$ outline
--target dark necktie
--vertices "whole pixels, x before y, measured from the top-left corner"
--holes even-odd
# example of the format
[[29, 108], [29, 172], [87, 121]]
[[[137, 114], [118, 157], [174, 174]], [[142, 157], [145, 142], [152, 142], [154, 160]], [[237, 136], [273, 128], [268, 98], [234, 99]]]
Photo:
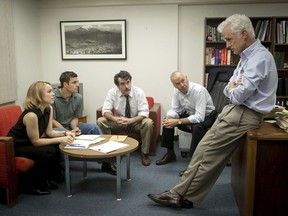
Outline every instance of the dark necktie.
[[[125, 115], [126, 118], [130, 118], [131, 117], [130, 108], [129, 99], [129, 95], [125, 95], [126, 99]], [[131, 133], [131, 125], [127, 125], [125, 129], [126, 133], [129, 133], [127, 134]]]

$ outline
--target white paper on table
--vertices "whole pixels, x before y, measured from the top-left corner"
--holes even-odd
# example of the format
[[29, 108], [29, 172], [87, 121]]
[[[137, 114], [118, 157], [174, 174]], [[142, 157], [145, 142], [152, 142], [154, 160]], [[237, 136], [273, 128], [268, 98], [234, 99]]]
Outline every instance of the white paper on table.
[[91, 141], [87, 140], [77, 140], [77, 139], [72, 142], [74, 143], [68, 144], [64, 147], [66, 148], [77, 149], [79, 148], [80, 149], [86, 149], [92, 144], [94, 144], [102, 141], [106, 139], [104, 138], [99, 137], [96, 139]]
[[106, 143], [95, 146], [90, 147], [89, 149], [100, 152], [104, 153], [108, 153], [116, 150], [125, 148], [129, 146], [128, 144], [127, 144], [113, 141], [110, 141], [106, 142]]
[[91, 141], [97, 139], [99, 136], [100, 138], [100, 135], [96, 135], [92, 134], [86, 135], [82, 134], [84, 135], [77, 136], [75, 137], [77, 141], [78, 140], [90, 140]]

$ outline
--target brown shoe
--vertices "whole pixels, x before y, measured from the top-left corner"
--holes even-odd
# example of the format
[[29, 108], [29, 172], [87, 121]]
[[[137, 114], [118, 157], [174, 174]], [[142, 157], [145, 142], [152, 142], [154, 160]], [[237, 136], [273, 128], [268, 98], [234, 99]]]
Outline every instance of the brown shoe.
[[168, 152], [170, 153], [166, 153], [161, 159], [156, 161], [156, 165], [162, 165], [166, 164], [170, 162], [175, 162], [176, 160], [176, 156], [174, 152]]
[[186, 170], [187, 169], [184, 170], [179, 172], [179, 176], [182, 177], [182, 176]]
[[190, 201], [186, 199], [184, 199], [181, 205], [182, 208], [188, 208], [186, 209], [194, 208], [194, 206], [193, 202]]
[[183, 198], [177, 193], [173, 193], [169, 191], [167, 191], [160, 194], [148, 194], [148, 197], [153, 201], [161, 205], [176, 207], [178, 207], [178, 208], [182, 206]]
[[150, 164], [150, 160], [148, 154], [145, 154], [141, 152], [141, 160], [143, 165], [145, 166], [149, 166]]

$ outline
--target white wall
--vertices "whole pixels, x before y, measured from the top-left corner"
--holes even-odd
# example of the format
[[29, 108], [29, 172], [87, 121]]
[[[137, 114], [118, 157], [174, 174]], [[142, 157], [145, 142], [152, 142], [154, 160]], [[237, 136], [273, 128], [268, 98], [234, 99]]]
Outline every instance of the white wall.
[[[133, 75], [133, 83], [143, 89], [147, 95], [152, 95], [162, 106], [162, 118], [170, 107], [172, 88], [169, 78], [170, 73], [178, 68], [187, 74], [191, 81], [203, 84], [204, 58], [204, 25], [205, 17], [224, 17], [236, 13], [244, 13], [251, 17], [262, 16], [287, 16], [287, 3], [277, 4], [210, 5], [194, 5], [186, 6], [168, 5], [127, 6], [64, 8], [47, 7], [39, 10], [40, 20], [37, 11], [33, 5], [34, 0], [15, 0], [16, 41], [17, 66], [19, 77], [19, 101], [23, 101], [27, 88], [27, 84], [39, 79], [47, 80], [51, 82], [58, 82], [59, 74], [66, 70], [73, 70], [79, 75], [80, 81], [84, 83], [85, 111], [89, 116], [87, 121], [95, 123], [95, 109], [102, 105], [108, 89], [114, 86], [113, 81], [113, 75], [122, 69], [128, 70]], [[107, 19], [127, 19], [127, 60], [81, 60], [66, 61], [61, 60], [60, 37], [60, 27], [59, 22], [63, 20], [104, 20]], [[31, 2], [28, 5], [22, 2]]]
[[[155, 101], [160, 102], [163, 106], [163, 112], [166, 112], [170, 102], [172, 87], [169, 78], [170, 73], [177, 69], [178, 23], [178, 7], [174, 5], [166, 6], [140, 6], [102, 7], [51, 9], [45, 9], [41, 10], [41, 36], [42, 68], [43, 78], [52, 82], [57, 82], [61, 72], [67, 70], [74, 70], [79, 76], [80, 82], [84, 82], [84, 105], [85, 111], [89, 116], [88, 121], [95, 122], [95, 110], [102, 105], [109, 89], [114, 87], [113, 78], [116, 73], [123, 69], [129, 71], [133, 77], [132, 83], [142, 88], [146, 94], [154, 97]], [[80, 20], [107, 20], [111, 19], [126, 19], [127, 25], [127, 60], [61, 60], [59, 21]]]
[[41, 67], [40, 44], [41, 38], [39, 28], [40, 30], [39, 11], [38, 6], [35, 2], [35, 0], [13, 0], [13, 9], [14, 29], [15, 45], [17, 80], [17, 87], [18, 101], [15, 102], [21, 106], [26, 96], [27, 90], [31, 83], [37, 80], [42, 80]]

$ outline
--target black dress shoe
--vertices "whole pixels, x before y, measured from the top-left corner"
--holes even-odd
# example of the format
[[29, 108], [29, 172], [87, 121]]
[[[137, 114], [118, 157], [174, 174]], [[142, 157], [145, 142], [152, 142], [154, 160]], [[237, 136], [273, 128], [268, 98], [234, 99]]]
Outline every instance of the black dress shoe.
[[48, 188], [54, 190], [58, 189], [58, 186], [56, 182], [52, 180], [47, 180], [47, 182], [46, 183]]
[[183, 198], [179, 194], [170, 192], [171, 191], [167, 191], [160, 194], [148, 194], [148, 197], [155, 202], [161, 205], [176, 207], [180, 208], [182, 206]]
[[117, 168], [115, 164], [113, 163], [104, 162], [103, 164], [102, 162], [102, 171], [104, 171], [112, 175], [115, 175], [116, 177], [117, 172]]
[[181, 205], [182, 208], [188, 208], [186, 209], [194, 208], [193, 202], [190, 201], [186, 199], [184, 199]]
[[170, 153], [166, 153], [161, 159], [156, 161], [156, 165], [162, 165], [166, 164], [170, 162], [175, 162], [176, 160], [176, 156], [174, 152], [168, 152]]
[[49, 195], [50, 194], [50, 190], [48, 189], [33, 188], [30, 192], [31, 194], [36, 195]]

